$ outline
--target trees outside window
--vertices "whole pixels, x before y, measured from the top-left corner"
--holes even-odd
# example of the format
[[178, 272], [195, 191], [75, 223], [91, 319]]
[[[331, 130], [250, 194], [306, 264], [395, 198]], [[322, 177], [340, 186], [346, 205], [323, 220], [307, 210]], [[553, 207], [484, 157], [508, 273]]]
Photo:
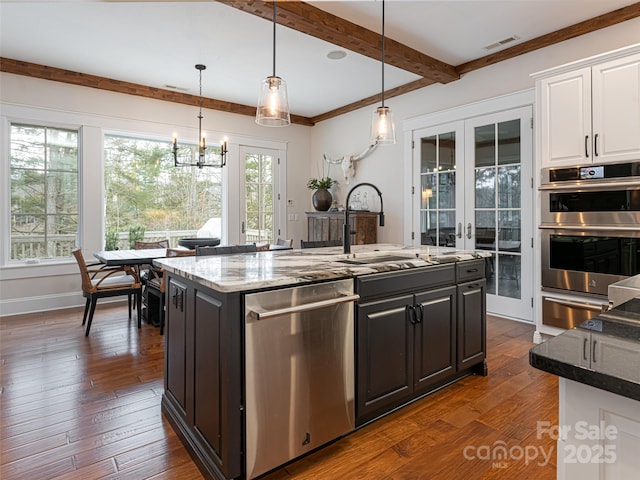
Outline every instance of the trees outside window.
[[78, 151], [79, 130], [13, 123], [10, 128], [10, 214], [11, 218], [10, 241], [10, 260], [22, 260], [65, 257], [70, 256], [78, 241], [78, 200], [79, 196], [78, 173], [79, 156]]
[[[128, 248], [128, 233], [133, 229], [143, 232], [146, 240], [169, 238], [174, 246], [179, 237], [192, 236], [210, 219], [222, 219], [222, 168], [175, 167], [171, 153], [171, 142], [112, 135], [106, 135], [104, 142], [105, 223], [107, 249], [111, 247]], [[181, 147], [186, 150], [180, 153], [197, 156], [197, 145]]]

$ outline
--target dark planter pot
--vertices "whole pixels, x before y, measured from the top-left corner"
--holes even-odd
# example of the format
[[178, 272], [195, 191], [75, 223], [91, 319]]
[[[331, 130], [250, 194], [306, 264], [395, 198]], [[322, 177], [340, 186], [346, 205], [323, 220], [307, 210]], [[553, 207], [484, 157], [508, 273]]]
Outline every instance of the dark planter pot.
[[330, 207], [332, 203], [333, 198], [330, 192], [324, 189], [316, 190], [312, 196], [312, 202], [315, 210], [320, 211], [327, 211]]

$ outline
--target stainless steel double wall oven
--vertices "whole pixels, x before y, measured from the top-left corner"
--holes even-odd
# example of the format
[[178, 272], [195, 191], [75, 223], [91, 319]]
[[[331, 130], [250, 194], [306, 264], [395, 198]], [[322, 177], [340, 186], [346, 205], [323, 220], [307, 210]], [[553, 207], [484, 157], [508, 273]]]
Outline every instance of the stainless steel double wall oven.
[[541, 187], [541, 228], [542, 285], [543, 291], [575, 294], [580, 295], [580, 300], [570, 301], [543, 295], [543, 324], [565, 328], [569, 328], [598, 313], [607, 302], [606, 296], [609, 284], [640, 273], [640, 161], [628, 163], [580, 166], [576, 167], [543, 169]]

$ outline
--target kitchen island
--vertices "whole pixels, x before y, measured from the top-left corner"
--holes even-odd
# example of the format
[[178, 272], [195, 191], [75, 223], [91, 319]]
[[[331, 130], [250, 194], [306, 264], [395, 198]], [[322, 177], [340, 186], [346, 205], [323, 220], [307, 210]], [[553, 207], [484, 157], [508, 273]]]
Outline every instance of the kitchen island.
[[[343, 417], [349, 426], [341, 428], [341, 435], [471, 373], [486, 374], [485, 287], [483, 254], [438, 247], [410, 247], [375, 244], [353, 247], [353, 254], [343, 254], [340, 247], [224, 256], [174, 258], [155, 261], [168, 274], [165, 382], [162, 410], [188, 448], [205, 477], [218, 479], [253, 478], [335, 438], [319, 431], [335, 417]], [[339, 337], [325, 330], [338, 310], [332, 303], [313, 318], [299, 309], [285, 317], [282, 307], [256, 308], [253, 299], [259, 297], [262, 303], [274, 303], [279, 296], [294, 299], [310, 296], [317, 305], [327, 304], [322, 288], [334, 289], [334, 285], [348, 288], [340, 316], [350, 322]], [[328, 392], [319, 382], [333, 383], [345, 402], [334, 405], [332, 398], [317, 400]], [[328, 359], [315, 348], [322, 341], [346, 352]], [[270, 410], [276, 424], [254, 424], [263, 409]], [[262, 331], [282, 331], [282, 339], [253, 336], [256, 328]], [[276, 379], [266, 378], [263, 367], [270, 365], [280, 374]], [[324, 421], [313, 423], [302, 410], [316, 409], [314, 415]], [[255, 396], [268, 389], [278, 401]], [[259, 320], [263, 313], [265, 318], [280, 317], [280, 324]], [[333, 368], [344, 380], [334, 379]], [[312, 374], [300, 376], [305, 368]], [[276, 450], [289, 451], [288, 457]]]
[[638, 478], [640, 472], [640, 357], [640, 298], [635, 298], [612, 309], [534, 347], [530, 352], [530, 365], [559, 376], [559, 426], [548, 425], [541, 428], [539, 434], [552, 434], [557, 436], [557, 478], [562, 480], [615, 479]]

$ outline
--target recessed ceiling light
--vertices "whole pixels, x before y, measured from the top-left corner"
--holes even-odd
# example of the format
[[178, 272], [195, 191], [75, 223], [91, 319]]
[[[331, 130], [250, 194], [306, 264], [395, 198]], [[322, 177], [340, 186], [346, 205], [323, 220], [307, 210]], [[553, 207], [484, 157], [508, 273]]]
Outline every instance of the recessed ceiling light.
[[333, 50], [335, 51], [331, 51], [327, 54], [327, 58], [334, 60], [339, 60], [343, 58], [347, 55], [345, 51], [339, 50]]

